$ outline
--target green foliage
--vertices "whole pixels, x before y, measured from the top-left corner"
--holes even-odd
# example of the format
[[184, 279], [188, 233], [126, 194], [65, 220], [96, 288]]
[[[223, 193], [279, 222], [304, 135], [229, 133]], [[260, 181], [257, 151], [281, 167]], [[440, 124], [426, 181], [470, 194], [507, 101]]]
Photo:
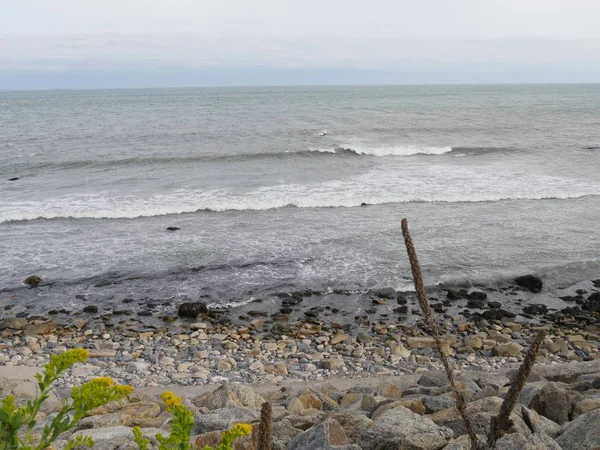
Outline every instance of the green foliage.
[[[181, 403], [181, 399], [170, 392], [164, 392], [161, 397], [165, 403], [166, 410], [173, 414], [173, 418], [171, 422], [171, 431], [168, 439], [159, 433], [155, 436], [159, 444], [159, 450], [192, 450], [192, 444], [190, 443], [191, 433], [194, 422], [193, 414], [186, 406]], [[226, 431], [223, 435], [221, 444], [215, 449], [207, 446], [202, 450], [231, 450], [235, 440], [250, 433], [252, 429], [251, 425], [247, 424], [237, 424], [230, 430]], [[140, 450], [147, 450], [149, 441], [143, 437], [139, 427], [133, 427], [134, 439]]]
[[[0, 450], [43, 450], [50, 446], [60, 435], [74, 427], [89, 411], [112, 401], [121, 400], [132, 392], [133, 388], [129, 386], [115, 385], [112, 379], [105, 377], [96, 379], [73, 388], [71, 398], [67, 400], [52, 421], [44, 426], [38, 439], [34, 438], [33, 430], [37, 422], [36, 417], [45, 401], [50, 397], [52, 386], [64, 371], [77, 362], [86, 362], [89, 353], [84, 349], [73, 349], [59, 355], [51, 356], [50, 362], [46, 364], [44, 374], [36, 374], [39, 392], [36, 398], [27, 402], [25, 406], [16, 407], [13, 396], [9, 396], [3, 399], [0, 408]], [[65, 450], [71, 450], [79, 446], [93, 446], [95, 442], [88, 436], [79, 436], [69, 441]]]

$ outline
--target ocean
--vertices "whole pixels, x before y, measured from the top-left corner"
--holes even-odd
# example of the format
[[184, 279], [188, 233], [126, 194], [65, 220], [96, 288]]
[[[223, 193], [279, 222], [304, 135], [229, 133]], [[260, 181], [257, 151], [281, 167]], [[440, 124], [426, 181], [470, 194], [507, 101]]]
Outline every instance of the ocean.
[[[548, 291], [600, 276], [600, 85], [567, 85], [370, 86], [21, 91], [0, 91], [0, 304], [42, 312], [62, 307], [75, 312], [91, 301], [107, 309], [127, 298], [179, 301], [204, 299], [212, 305], [240, 305], [275, 293], [306, 290], [363, 292], [375, 288], [411, 289], [410, 271], [400, 231], [400, 219], [407, 217], [428, 285], [457, 283], [493, 285], [530, 272], [542, 276]], [[22, 280], [35, 273], [44, 281], [37, 289], [29, 289]]]

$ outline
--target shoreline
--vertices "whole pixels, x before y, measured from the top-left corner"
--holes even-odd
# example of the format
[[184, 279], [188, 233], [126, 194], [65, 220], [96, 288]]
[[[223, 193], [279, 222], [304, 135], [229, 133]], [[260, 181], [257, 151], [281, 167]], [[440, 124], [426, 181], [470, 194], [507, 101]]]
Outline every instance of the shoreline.
[[[70, 387], [100, 374], [135, 387], [177, 384], [184, 386], [228, 381], [250, 383], [260, 380], [275, 382], [286, 380], [320, 381], [334, 376], [353, 377], [408, 374], [441, 367], [432, 339], [422, 325], [414, 293], [398, 292], [388, 288], [360, 295], [360, 310], [343, 310], [327, 305], [332, 296], [351, 297], [354, 293], [340, 292], [325, 295], [314, 291], [285, 293], [237, 308], [208, 308], [200, 302], [164, 306], [164, 311], [145, 315], [133, 313], [134, 300], [124, 302], [123, 309], [101, 314], [96, 305], [88, 305], [87, 313], [79, 312], [67, 315], [58, 311], [53, 315], [5, 318], [0, 324], [0, 365], [41, 367], [51, 355], [76, 347], [87, 347], [91, 352], [89, 363], [74, 369], [61, 383], [61, 387]], [[518, 363], [526, 351], [533, 334], [542, 326], [549, 331], [539, 358], [541, 363], [600, 360], [600, 279], [571, 286], [574, 295], [562, 297], [567, 308], [547, 308], [547, 294], [531, 292], [531, 286], [508, 285], [499, 289], [484, 286], [469, 290], [446, 287], [433, 290], [429, 297], [441, 327], [446, 351], [456, 368], [492, 372], [509, 363]]]

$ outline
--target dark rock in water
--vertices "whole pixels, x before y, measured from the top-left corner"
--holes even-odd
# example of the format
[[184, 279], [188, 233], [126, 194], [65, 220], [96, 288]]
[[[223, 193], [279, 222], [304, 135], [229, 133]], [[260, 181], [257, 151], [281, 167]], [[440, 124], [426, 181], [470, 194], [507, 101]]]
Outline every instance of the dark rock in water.
[[284, 307], [280, 308], [280, 313], [285, 314], [291, 314], [293, 310], [292, 308], [288, 307]]
[[132, 311], [130, 310], [113, 310], [113, 315], [131, 315], [132, 313]]
[[454, 290], [451, 289], [447, 290], [447, 298], [450, 300], [458, 300], [463, 298], [463, 297], [462, 293], [458, 290]]
[[393, 309], [393, 312], [400, 314], [407, 314], [408, 312], [408, 306], [404, 305], [397, 308]]
[[487, 320], [501, 320], [504, 318], [512, 318], [516, 316], [514, 313], [501, 309], [492, 309], [484, 311], [480, 316]]
[[263, 311], [260, 311], [252, 310], [247, 312], [247, 315], [254, 317], [267, 317], [268, 315], [268, 313]]
[[587, 294], [588, 292], [587, 290], [583, 289], [577, 289], [576, 292], [576, 294], [581, 295]]
[[596, 312], [600, 312], [600, 292], [596, 292], [596, 293], [591, 294], [583, 305], [583, 309], [587, 311]]
[[85, 307], [84, 306], [83, 311], [85, 313], [98, 313], [98, 307], [94, 305], [89, 305]]
[[41, 280], [41, 278], [37, 276], [33, 275], [28, 277], [24, 280], [24, 283], [32, 287], [36, 287], [40, 284]]
[[600, 288], [600, 279], [596, 279], [598, 280], [592, 280], [592, 282], [594, 286], [595, 287]]
[[434, 303], [436, 304], [431, 304], [431, 309], [436, 312], [439, 313], [445, 313], [444, 306], [442, 303]]
[[316, 318], [319, 316], [319, 311], [317, 310], [308, 310], [310, 311], [305, 311], [304, 313], [307, 317], [311, 317]]
[[405, 305], [409, 302], [408, 301], [405, 296], [399, 295], [397, 298], [397, 303], [400, 305]]
[[469, 294], [469, 297], [473, 300], [486, 300], [487, 298], [487, 293], [479, 291], [474, 291]]
[[176, 231], [181, 229], [178, 227], [170, 226], [166, 228], [166, 230], [171, 231]]
[[500, 302], [496, 301], [489, 301], [487, 304], [489, 308], [496, 309], [501, 308], [502, 304]]
[[600, 146], [587, 146], [583, 147], [583, 149], [588, 150], [600, 150]]
[[134, 299], [130, 298], [126, 298], [122, 300], [123, 301], [121, 302], [126, 304], [134, 302]]
[[474, 299], [472, 299], [467, 302], [466, 307], [472, 309], [485, 309], [486, 303], [484, 300]]
[[219, 319], [223, 317], [225, 315], [229, 313], [229, 309], [225, 308], [212, 308], [208, 310], [206, 314], [210, 317], [214, 319]]
[[362, 202], [360, 206], [368, 206], [369, 204], [364, 202], [363, 203]]
[[14, 177], [7, 180], [10, 181], [16, 181], [20, 179], [18, 177]]
[[578, 296], [561, 296], [563, 297], [558, 297], [562, 300], [566, 302], [574, 302], [581, 298]]
[[548, 307], [547, 309], [546, 305], [540, 304], [533, 304], [527, 306], [523, 308], [523, 312], [527, 314], [534, 315], [539, 315], [546, 314], [548, 311]]
[[300, 296], [295, 296], [287, 297], [282, 300], [282, 304], [284, 307], [287, 306], [293, 306], [298, 304], [302, 302], [303, 298]]
[[201, 314], [208, 314], [208, 309], [205, 303], [199, 302], [187, 302], [183, 303], [179, 306], [178, 313], [179, 317], [187, 317], [194, 318]]
[[230, 318], [224, 317], [220, 319], [219, 320], [219, 324], [224, 326], [231, 325], [232, 321]]
[[539, 293], [543, 287], [543, 283], [541, 278], [531, 275], [526, 275], [515, 278], [517, 285], [530, 291], [534, 293]]
[[137, 314], [138, 316], [143, 317], [148, 316], [152, 316], [152, 311], [144, 310], [146, 311], [139, 311]]

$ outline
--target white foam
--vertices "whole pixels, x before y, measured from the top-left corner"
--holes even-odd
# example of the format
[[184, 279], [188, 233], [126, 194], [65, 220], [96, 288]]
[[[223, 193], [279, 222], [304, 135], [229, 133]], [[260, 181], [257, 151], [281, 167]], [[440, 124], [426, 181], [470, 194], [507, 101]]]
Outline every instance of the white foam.
[[148, 196], [128, 195], [124, 196], [111, 193], [67, 196], [34, 201], [0, 201], [0, 222], [46, 218], [70, 217], [75, 218], [130, 218], [194, 212], [198, 210], [226, 211], [231, 210], [263, 210], [286, 207], [291, 205], [302, 208], [321, 207], [355, 207], [362, 203], [373, 204], [419, 202], [484, 202], [517, 199], [537, 200], [550, 198], [567, 199], [600, 194], [600, 184], [573, 180], [569, 178], [530, 173], [517, 174], [510, 170], [503, 171], [498, 167], [463, 167], [430, 165], [414, 167], [396, 167], [387, 166], [350, 179], [308, 184], [279, 184], [261, 187], [242, 193], [225, 190], [180, 190]]
[[347, 151], [351, 151], [359, 155], [367, 155], [379, 157], [396, 156], [430, 155], [441, 155], [452, 151], [452, 146], [431, 146], [427, 147], [407, 146], [372, 147], [350, 146], [343, 146], [340, 148], [318, 149], [311, 149], [311, 151], [326, 153], [335, 153], [346, 150]]

